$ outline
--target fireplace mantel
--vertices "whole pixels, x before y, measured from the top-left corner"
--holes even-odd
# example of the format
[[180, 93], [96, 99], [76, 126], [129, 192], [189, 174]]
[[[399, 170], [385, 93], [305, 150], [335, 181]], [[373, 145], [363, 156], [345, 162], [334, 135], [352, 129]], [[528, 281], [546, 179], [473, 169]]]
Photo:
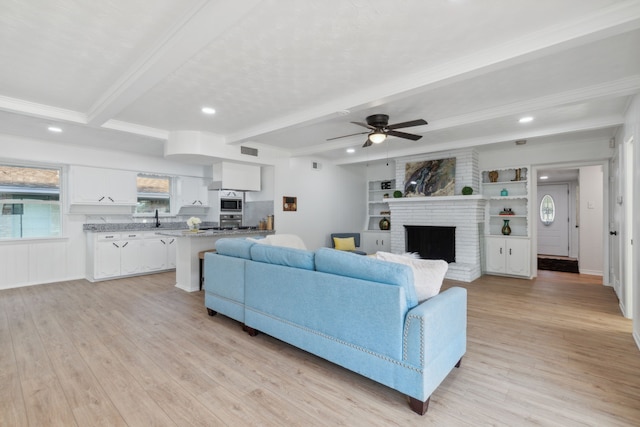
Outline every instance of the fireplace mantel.
[[395, 253], [401, 253], [406, 251], [405, 225], [416, 226], [452, 226], [456, 228], [456, 263], [450, 263], [446, 277], [453, 280], [470, 282], [481, 276], [480, 237], [484, 219], [485, 197], [480, 195], [456, 196], [422, 197], [391, 198], [387, 199], [391, 213], [391, 251]]
[[463, 195], [461, 196], [421, 196], [411, 197], [389, 198], [385, 199], [385, 201], [391, 204], [406, 203], [432, 203], [458, 201], [470, 201], [468, 200], [483, 201], [487, 199], [481, 195]]

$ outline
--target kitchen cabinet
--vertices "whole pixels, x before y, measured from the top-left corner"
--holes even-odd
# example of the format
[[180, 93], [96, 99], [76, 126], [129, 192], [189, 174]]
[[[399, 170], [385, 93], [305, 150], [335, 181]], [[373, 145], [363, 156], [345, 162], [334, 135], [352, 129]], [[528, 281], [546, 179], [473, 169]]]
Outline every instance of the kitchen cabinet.
[[94, 239], [93, 250], [89, 253], [87, 258], [90, 269], [90, 279], [96, 280], [135, 274], [141, 271], [141, 235], [137, 233], [99, 233]]
[[180, 177], [177, 181], [178, 207], [194, 207], [209, 208], [209, 203], [208, 199], [209, 197], [207, 186], [204, 180], [205, 179], [192, 177]]
[[530, 277], [530, 247], [531, 243], [529, 238], [509, 237], [485, 236], [485, 272], [491, 273], [526, 277]]
[[143, 274], [175, 268], [175, 238], [169, 237], [161, 237], [152, 232], [123, 232], [113, 233], [100, 232], [87, 234], [87, 267], [86, 276], [89, 281], [94, 281], [139, 274]]
[[136, 172], [130, 171], [88, 167], [78, 166], [72, 166], [70, 169], [70, 201], [72, 205], [130, 206], [135, 207], [137, 203], [137, 195]]
[[160, 237], [154, 234], [143, 239], [142, 253], [143, 258], [142, 271], [147, 272], [160, 271], [175, 268], [175, 256], [176, 238], [170, 237]]

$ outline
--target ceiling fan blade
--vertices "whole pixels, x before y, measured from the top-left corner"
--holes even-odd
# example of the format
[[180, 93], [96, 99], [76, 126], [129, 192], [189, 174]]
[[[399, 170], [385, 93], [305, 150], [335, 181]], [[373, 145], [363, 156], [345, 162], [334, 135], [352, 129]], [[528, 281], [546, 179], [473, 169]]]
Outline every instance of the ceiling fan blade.
[[370, 132], [366, 131], [368, 132], [362, 132], [346, 135], [341, 136], [337, 137], [333, 137], [333, 138], [326, 139], [326, 141], [330, 141], [343, 138], [349, 137], [357, 135], [367, 134]]
[[375, 130], [376, 129], [375, 127], [365, 123], [360, 122], [356, 122], [352, 121], [350, 123], [365, 127], [369, 129]]
[[402, 138], [409, 139], [414, 141], [418, 140], [423, 137], [421, 136], [423, 135], [418, 135], [402, 132], [390, 130], [391, 131], [386, 132], [387, 134], [388, 135], [397, 137]]
[[372, 145], [372, 143], [368, 138], [362, 147], [364, 148], [368, 147]]
[[401, 128], [417, 126], [423, 125], [427, 125], [429, 123], [428, 122], [422, 119], [419, 119], [415, 120], [399, 123], [394, 124], [387, 126], [387, 129], [391, 130]]

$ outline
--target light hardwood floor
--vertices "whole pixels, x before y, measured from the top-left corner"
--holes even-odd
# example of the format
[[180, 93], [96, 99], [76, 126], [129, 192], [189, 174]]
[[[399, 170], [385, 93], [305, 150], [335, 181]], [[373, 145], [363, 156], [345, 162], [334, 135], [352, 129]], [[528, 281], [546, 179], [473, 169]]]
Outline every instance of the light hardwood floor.
[[175, 274], [167, 273], [96, 283], [82, 280], [0, 291], [0, 426], [122, 426], [355, 425], [513, 426], [532, 425], [567, 426], [640, 426], [640, 353], [631, 337], [631, 322], [620, 315], [615, 294], [591, 276], [542, 271], [535, 281], [486, 276], [470, 284], [447, 281], [445, 287], [459, 285], [469, 289], [468, 348], [460, 369], [454, 369], [432, 396], [429, 410], [423, 418], [411, 412], [402, 394], [262, 334], [250, 338], [236, 322], [222, 316], [209, 317], [203, 305], [203, 292], [187, 293], [174, 287]]

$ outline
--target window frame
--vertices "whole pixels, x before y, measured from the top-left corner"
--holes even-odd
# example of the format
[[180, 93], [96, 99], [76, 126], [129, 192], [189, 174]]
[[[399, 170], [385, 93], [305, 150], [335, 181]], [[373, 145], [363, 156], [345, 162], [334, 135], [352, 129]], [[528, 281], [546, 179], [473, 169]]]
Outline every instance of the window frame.
[[[168, 210], [165, 212], [160, 212], [157, 214], [161, 217], [168, 217], [172, 216], [173, 209], [175, 201], [174, 193], [175, 185], [175, 177], [170, 175], [146, 172], [138, 172], [136, 176], [136, 206], [134, 210], [133, 216], [142, 218], [155, 216], [155, 210], [150, 212], [138, 212], [139, 201], [141, 194], [154, 195], [159, 199], [163, 199], [165, 198], [169, 200]], [[137, 179], [141, 177], [158, 178], [167, 179], [169, 184], [169, 188], [168, 193], [139, 192]]]
[[[14, 186], [19, 190], [9, 191], [1, 191], [6, 193], [15, 194], [23, 193], [27, 195], [36, 196], [23, 199], [2, 199], [2, 205], [12, 203], [5, 203], [4, 200], [16, 200], [18, 205], [23, 205], [23, 216], [24, 214], [24, 205], [37, 205], [50, 204], [50, 202], [55, 201], [58, 208], [57, 213], [58, 218], [55, 225], [49, 216], [50, 221], [48, 225], [49, 229], [57, 227], [58, 231], [56, 234], [25, 236], [21, 231], [22, 236], [0, 237], [0, 244], [17, 243], [28, 241], [46, 241], [66, 239], [65, 230], [66, 226], [65, 205], [67, 187], [65, 181], [67, 176], [65, 166], [57, 164], [46, 164], [23, 162], [17, 163], [4, 161], [0, 161], [0, 167], [56, 171], [58, 174], [57, 191], [45, 187], [37, 188], [36, 191], [28, 191], [28, 187], [22, 187]], [[44, 200], [37, 197], [48, 194], [57, 195], [57, 200]], [[7, 185], [0, 185], [0, 188], [7, 189], [12, 188]]]

